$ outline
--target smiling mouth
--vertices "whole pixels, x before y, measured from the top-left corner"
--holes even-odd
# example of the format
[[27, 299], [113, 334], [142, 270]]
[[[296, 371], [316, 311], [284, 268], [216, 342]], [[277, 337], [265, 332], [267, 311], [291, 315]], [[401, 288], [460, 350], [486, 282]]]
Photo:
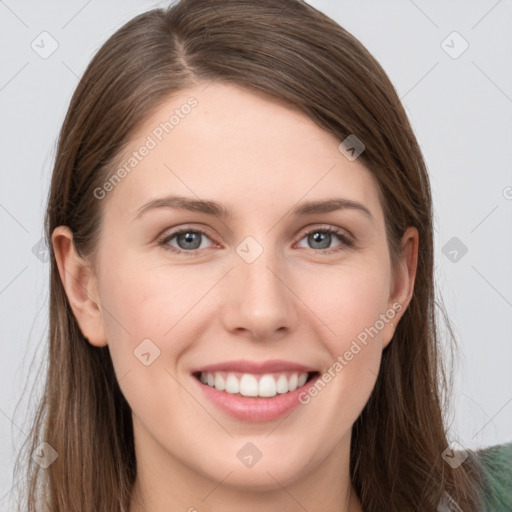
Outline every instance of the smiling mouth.
[[288, 393], [304, 386], [311, 380], [317, 376], [319, 372], [309, 372], [287, 371], [272, 373], [256, 374], [236, 372], [221, 371], [193, 372], [193, 376], [203, 384], [219, 391], [227, 393], [231, 395], [247, 397], [260, 397], [269, 398]]

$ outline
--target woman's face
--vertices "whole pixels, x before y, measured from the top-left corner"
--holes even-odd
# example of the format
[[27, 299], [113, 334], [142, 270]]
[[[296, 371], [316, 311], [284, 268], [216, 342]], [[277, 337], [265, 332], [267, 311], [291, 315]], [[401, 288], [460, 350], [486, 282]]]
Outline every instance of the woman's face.
[[382, 353], [408, 303], [414, 278], [417, 231], [411, 228], [404, 239], [409, 256], [393, 281], [383, 215], [375, 179], [358, 159], [351, 160], [338, 148], [341, 141], [316, 125], [308, 116], [265, 97], [233, 85], [205, 84], [173, 95], [134, 135], [116, 170], [124, 166], [126, 171], [94, 193], [104, 212], [94, 272], [82, 278], [90, 297], [74, 310], [85, 336], [95, 345], [108, 345], [122, 392], [132, 408], [138, 467], [152, 478], [178, 473], [199, 478], [261, 490], [291, 485], [326, 470], [326, 475], [347, 462], [351, 428], [366, 403], [376, 380]]

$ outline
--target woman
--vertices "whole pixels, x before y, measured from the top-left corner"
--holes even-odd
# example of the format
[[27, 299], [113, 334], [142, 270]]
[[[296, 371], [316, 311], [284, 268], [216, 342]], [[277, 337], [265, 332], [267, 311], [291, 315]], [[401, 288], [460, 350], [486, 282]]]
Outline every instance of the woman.
[[29, 471], [28, 510], [44, 504], [52, 511], [279, 510], [385, 511], [506, 510], [508, 505], [498, 491], [504, 480], [491, 485], [483, 463], [496, 462], [473, 453], [451, 451], [442, 418], [443, 367], [439, 360], [433, 274], [432, 208], [428, 176], [417, 142], [396, 93], [381, 67], [356, 39], [320, 12], [300, 1], [184, 0], [167, 9], [141, 14], [116, 32], [99, 50], [78, 85], [61, 132], [47, 211], [47, 238], [52, 247], [49, 368], [44, 400], [33, 429], [31, 451], [39, 450]]

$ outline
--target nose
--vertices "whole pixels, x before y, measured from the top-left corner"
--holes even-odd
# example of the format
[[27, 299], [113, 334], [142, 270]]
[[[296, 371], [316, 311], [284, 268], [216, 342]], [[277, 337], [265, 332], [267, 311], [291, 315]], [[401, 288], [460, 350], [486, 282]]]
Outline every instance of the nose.
[[279, 339], [295, 329], [298, 321], [297, 300], [292, 291], [289, 283], [291, 279], [283, 262], [267, 255], [269, 251], [264, 251], [256, 260], [251, 263], [241, 260], [229, 274], [229, 278], [225, 284], [226, 288], [225, 292], [227, 297], [222, 306], [222, 320], [226, 329], [230, 332], [244, 335], [249, 338], [261, 341], [270, 341]]

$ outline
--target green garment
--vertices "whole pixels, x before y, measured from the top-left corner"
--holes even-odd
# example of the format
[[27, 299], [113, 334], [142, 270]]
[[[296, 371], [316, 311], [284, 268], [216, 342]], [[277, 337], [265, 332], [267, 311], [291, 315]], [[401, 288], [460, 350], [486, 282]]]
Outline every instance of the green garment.
[[483, 500], [481, 512], [512, 512], [512, 442], [479, 450], [476, 453], [483, 467], [484, 485]]

